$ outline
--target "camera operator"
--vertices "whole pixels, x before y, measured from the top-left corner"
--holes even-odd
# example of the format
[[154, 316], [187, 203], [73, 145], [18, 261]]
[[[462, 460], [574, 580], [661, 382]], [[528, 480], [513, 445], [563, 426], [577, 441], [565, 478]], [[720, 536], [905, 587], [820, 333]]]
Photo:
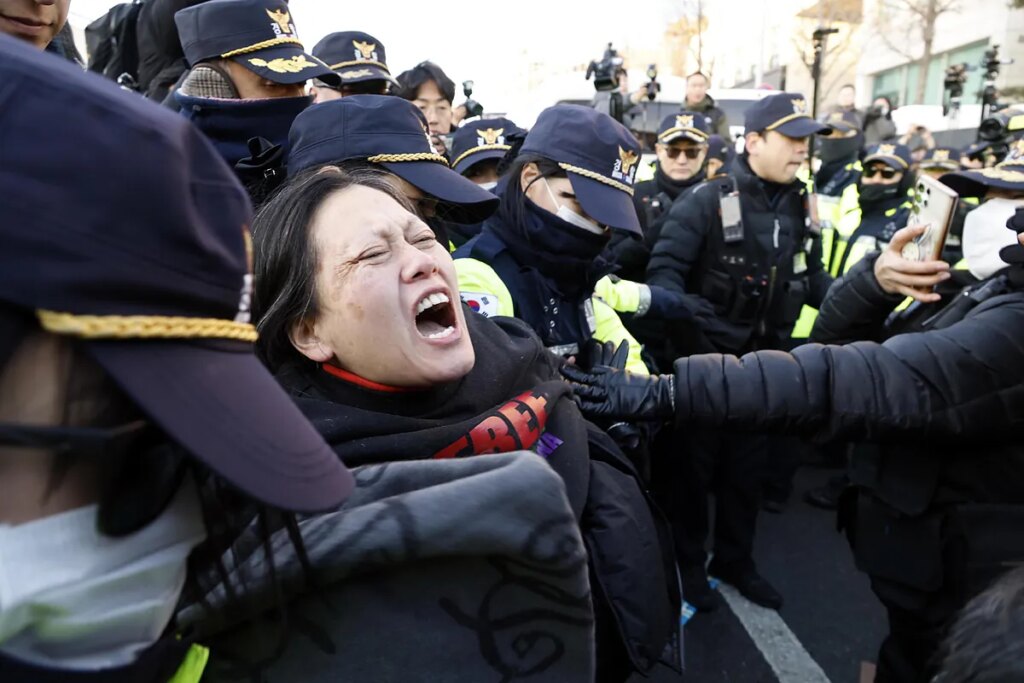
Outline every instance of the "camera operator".
[[866, 113], [863, 127], [866, 145], [872, 145], [897, 139], [897, 129], [895, 123], [892, 119], [892, 112], [894, 108], [889, 98], [882, 96], [875, 99], [872, 105]]
[[[676, 349], [677, 356], [712, 351], [739, 353], [756, 349], [783, 347], [805, 303], [818, 307], [832, 279], [823, 268], [819, 242], [807, 227], [806, 188], [796, 175], [807, 156], [809, 136], [831, 130], [810, 116], [805, 98], [797, 93], [781, 93], [759, 100], [746, 114], [746, 152], [734, 163], [731, 176], [704, 183], [674, 204], [665, 221], [648, 266], [648, 282], [675, 291], [692, 300], [703, 339], [688, 349]], [[669, 500], [687, 600], [702, 611], [716, 608], [718, 598], [708, 587], [704, 564], [708, 527], [707, 500], [714, 480], [717, 505], [714, 558], [709, 570], [757, 604], [778, 609], [783, 598], [757, 573], [751, 553], [768, 442], [765, 436], [727, 434], [693, 430], [681, 436], [688, 454], [677, 471], [666, 475], [682, 492]]]
[[[606, 420], [622, 413], [633, 419], [674, 419], [683, 424], [813, 435], [821, 442], [863, 441], [854, 450], [853, 487], [840, 505], [840, 522], [847, 531], [858, 567], [871, 577], [872, 588], [889, 613], [889, 631], [878, 656], [877, 683], [930, 681], [937, 644], [959, 608], [1007, 566], [1024, 561], [1024, 454], [1019, 441], [1024, 428], [1024, 192], [1024, 146], [998, 168], [955, 172], [942, 181], [963, 195], [984, 195], [987, 201], [968, 216], [963, 251], [978, 282], [943, 297], [930, 288], [950, 280], [948, 265], [940, 261], [909, 261], [900, 256], [905, 245], [924, 232], [924, 226], [902, 229], [882, 254], [863, 259], [829, 291], [811, 339], [839, 346], [805, 345], [788, 354], [758, 352], [741, 358], [707, 355], [676, 360], [673, 376], [634, 377], [606, 367], [586, 372], [567, 367], [562, 372], [575, 383], [585, 413]], [[918, 300], [906, 314], [892, 314], [906, 295]]]

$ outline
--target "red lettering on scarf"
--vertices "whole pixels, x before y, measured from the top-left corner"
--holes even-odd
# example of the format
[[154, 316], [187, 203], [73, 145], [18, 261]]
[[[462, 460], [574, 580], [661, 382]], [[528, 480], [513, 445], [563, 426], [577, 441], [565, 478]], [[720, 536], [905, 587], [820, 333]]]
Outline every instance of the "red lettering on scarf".
[[547, 408], [548, 402], [547, 397], [527, 391], [488, 414], [474, 427], [452, 444], [436, 453], [432, 458], [441, 459], [492, 453], [501, 453], [532, 448], [543, 432], [548, 416]]

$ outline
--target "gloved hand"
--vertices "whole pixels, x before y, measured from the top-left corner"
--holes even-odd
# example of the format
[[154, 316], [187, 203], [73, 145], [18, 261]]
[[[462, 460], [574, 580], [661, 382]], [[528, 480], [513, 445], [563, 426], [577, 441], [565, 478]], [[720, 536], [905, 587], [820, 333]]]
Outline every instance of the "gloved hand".
[[650, 306], [644, 315], [648, 318], [669, 321], [683, 321], [694, 320], [696, 313], [702, 313], [706, 316], [713, 313], [713, 309], [704, 300], [656, 285], [648, 285], [650, 293]]
[[582, 353], [577, 360], [576, 366], [588, 369], [599, 366], [605, 366], [624, 370], [628, 361], [629, 341], [623, 340], [617, 348], [612, 341], [602, 342], [592, 338], [586, 342]]
[[587, 371], [572, 365], [562, 365], [561, 374], [573, 387], [577, 403], [584, 414], [590, 418], [637, 421], [672, 419], [675, 411], [674, 375], [655, 375], [647, 376], [630, 373], [623, 370], [599, 364]]

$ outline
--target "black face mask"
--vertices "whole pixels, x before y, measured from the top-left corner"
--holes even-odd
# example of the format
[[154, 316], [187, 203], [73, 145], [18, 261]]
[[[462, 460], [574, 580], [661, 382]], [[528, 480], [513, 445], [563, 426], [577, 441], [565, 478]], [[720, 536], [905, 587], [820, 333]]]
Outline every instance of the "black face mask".
[[899, 183], [888, 185], [876, 185], [878, 184], [866, 185], [860, 183], [858, 188], [859, 193], [860, 204], [872, 205], [896, 199], [900, 196], [901, 188], [901, 184]]

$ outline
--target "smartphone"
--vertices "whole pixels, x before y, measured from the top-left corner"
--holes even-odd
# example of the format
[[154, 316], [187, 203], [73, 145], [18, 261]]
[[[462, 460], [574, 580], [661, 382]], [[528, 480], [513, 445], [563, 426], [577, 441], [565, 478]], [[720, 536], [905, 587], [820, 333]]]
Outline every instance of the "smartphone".
[[951, 189], [937, 180], [928, 176], [921, 176], [917, 181], [915, 202], [908, 225], [926, 225], [926, 231], [912, 243], [906, 245], [903, 250], [903, 256], [911, 260], [923, 261], [940, 259], [958, 202], [958, 195]]

